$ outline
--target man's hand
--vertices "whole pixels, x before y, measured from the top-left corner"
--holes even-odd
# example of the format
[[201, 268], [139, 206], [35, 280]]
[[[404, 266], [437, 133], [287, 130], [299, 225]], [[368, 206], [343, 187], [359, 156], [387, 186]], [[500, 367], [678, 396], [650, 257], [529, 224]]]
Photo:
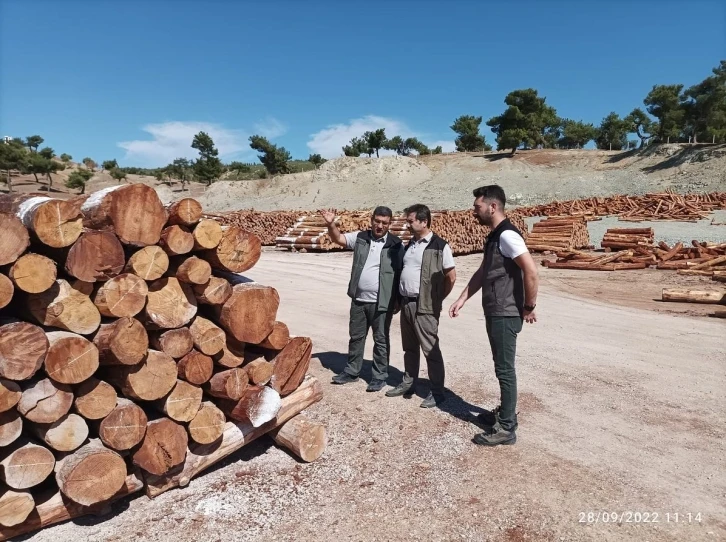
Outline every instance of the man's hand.
[[466, 299], [462, 299], [461, 297], [455, 301], [451, 306], [449, 310], [449, 315], [451, 318], [455, 318], [458, 316], [459, 312], [464, 306], [466, 302]]
[[532, 324], [536, 322], [538, 320], [537, 319], [535, 311], [527, 311], [525, 310], [523, 314], [523, 315], [525, 322]]
[[321, 216], [328, 226], [334, 223], [335, 219], [335, 214], [333, 211], [329, 210], [320, 210], [319, 212]]

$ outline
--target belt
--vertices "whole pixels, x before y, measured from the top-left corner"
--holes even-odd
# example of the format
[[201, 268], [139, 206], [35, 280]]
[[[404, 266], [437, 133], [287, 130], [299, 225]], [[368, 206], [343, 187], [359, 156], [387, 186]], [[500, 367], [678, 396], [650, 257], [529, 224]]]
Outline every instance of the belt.
[[402, 296], [403, 299], [408, 302], [417, 302], [418, 300], [418, 296]]

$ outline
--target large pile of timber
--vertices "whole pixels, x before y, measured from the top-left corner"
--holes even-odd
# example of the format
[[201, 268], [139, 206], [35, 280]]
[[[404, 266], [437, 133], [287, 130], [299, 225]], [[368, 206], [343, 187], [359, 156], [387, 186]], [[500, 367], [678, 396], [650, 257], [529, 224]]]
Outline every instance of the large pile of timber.
[[534, 252], [558, 251], [584, 248], [590, 246], [589, 234], [586, 221], [583, 217], [569, 216], [547, 218], [534, 224], [532, 230], [527, 239], [528, 248]]
[[11, 214], [0, 214], [0, 477], [0, 540], [99, 509], [109, 502], [144, 488], [150, 497], [180, 485], [257, 437], [270, 432], [275, 441], [308, 461], [317, 458], [325, 447], [325, 428], [297, 415], [322, 397], [320, 383], [306, 375], [313, 345], [308, 337], [291, 337], [285, 324], [276, 320], [279, 298], [276, 290], [238, 275], [254, 266], [260, 256], [260, 238], [236, 226], [222, 228], [218, 222], [202, 218], [201, 205], [189, 198], [164, 208], [154, 190], [142, 184], [117, 186], [68, 203], [44, 197], [7, 197], [0, 202]]
[[269, 211], [241, 210], [233, 212], [222, 214], [205, 213], [205, 216], [217, 219], [224, 225], [236, 226], [245, 230], [258, 236], [263, 246], [274, 246], [276, 238], [283, 235], [287, 229], [291, 227], [296, 221], [301, 214], [297, 211]]
[[618, 250], [631, 248], [646, 247], [652, 246], [654, 241], [654, 230], [651, 228], [610, 228], [605, 232], [601, 245], [604, 248], [616, 249]]

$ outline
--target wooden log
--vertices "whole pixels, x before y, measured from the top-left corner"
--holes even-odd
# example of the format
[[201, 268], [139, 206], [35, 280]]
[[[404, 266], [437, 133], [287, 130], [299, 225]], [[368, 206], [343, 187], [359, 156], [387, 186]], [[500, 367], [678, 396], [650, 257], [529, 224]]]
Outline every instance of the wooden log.
[[208, 219], [202, 219], [196, 226], [192, 232], [194, 240], [194, 250], [211, 250], [216, 248], [219, 244], [223, 235], [223, 231], [221, 226], [217, 221]]
[[89, 335], [98, 329], [101, 319], [101, 315], [89, 297], [92, 289], [92, 284], [79, 281], [71, 283], [63, 279], [57, 279], [51, 288], [43, 293], [28, 295], [28, 309], [31, 317], [42, 325], [54, 327], [82, 335]]
[[116, 452], [106, 447], [98, 440], [94, 439], [73, 453], [68, 455], [57, 463], [55, 478], [61, 492], [70, 499], [79, 504], [86, 506], [93, 505], [107, 500], [114, 496], [123, 486], [126, 479], [126, 465], [123, 458]]
[[322, 387], [318, 380], [309, 376], [304, 383], [293, 393], [282, 400], [282, 404], [275, 418], [262, 426], [255, 428], [247, 421], [227, 421], [221, 441], [206, 445], [191, 444], [185, 460], [183, 466], [165, 476], [145, 476], [147, 495], [152, 498], [157, 496], [174, 487], [188, 485], [191, 479], [252, 441], [283, 424], [303, 410], [322, 399]]
[[83, 418], [77, 414], [71, 413], [51, 424], [35, 425], [31, 425], [33, 432], [48, 446], [54, 450], [61, 452], [70, 452], [80, 447], [87, 438], [89, 433], [88, 426]]
[[312, 352], [312, 341], [310, 341], [307, 348], [298, 362], [297, 365], [291, 375], [283, 386], [279, 392], [282, 397], [288, 395], [297, 389], [297, 387], [301, 384], [305, 377], [309, 368]]
[[202, 402], [203, 393], [202, 389], [183, 380], [177, 380], [176, 384], [170, 393], [163, 399], [157, 403], [157, 407], [172, 420], [179, 422], [190, 422], [196, 415]]
[[20, 438], [3, 452], [3, 459], [0, 463], [0, 478], [8, 487], [18, 490], [27, 489], [36, 486], [45, 480], [53, 471], [55, 463], [55, 459], [51, 451], [45, 447], [31, 443], [26, 439]]
[[249, 421], [253, 427], [258, 427], [275, 418], [281, 406], [281, 398], [278, 392], [271, 388], [266, 386], [249, 386], [232, 410], [228, 414], [230, 418], [239, 421]]
[[0, 266], [2, 266], [14, 263], [25, 251], [29, 247], [30, 241], [28, 231], [19, 219], [9, 214], [0, 213], [0, 231], [2, 231], [0, 238]]
[[199, 386], [207, 382], [212, 377], [214, 365], [211, 357], [193, 349], [176, 364], [178, 377], [192, 384]]
[[65, 260], [64, 268], [68, 274], [76, 278], [87, 282], [104, 281], [116, 276], [123, 270], [125, 263], [125, 257], [122, 245], [114, 234], [110, 232], [88, 231], [82, 234], [69, 250]]
[[99, 351], [95, 344], [80, 335], [63, 331], [55, 331], [46, 333], [49, 344], [49, 348], [44, 363], [44, 367], [47, 374], [53, 380], [62, 384], [78, 384], [88, 379], [95, 373], [99, 366]]
[[104, 381], [92, 377], [79, 385], [75, 391], [75, 397], [73, 405], [75, 411], [86, 419], [91, 420], [100, 420], [106, 417], [116, 408], [117, 402], [117, 395], [115, 390], [111, 385]]
[[722, 255], [724, 256], [719, 256], [711, 259], [694, 267], [694, 269], [706, 269], [711, 268], [720, 264], [726, 262], [726, 255]]
[[121, 366], [109, 368], [108, 377], [111, 382], [120, 388], [124, 395], [136, 400], [147, 401], [152, 401], [160, 399], [169, 393], [177, 382], [177, 366], [173, 359], [165, 353], [154, 350], [149, 350], [147, 355], [141, 363], [131, 366]]
[[142, 278], [130, 273], [125, 273], [112, 278], [98, 287], [93, 296], [93, 302], [102, 316], [114, 318], [133, 317], [142, 311], [146, 303], [148, 292], [148, 286]]
[[686, 289], [674, 288], [664, 288], [662, 291], [662, 301], [683, 302], [699, 303], [722, 304], [726, 304], [726, 293], [722, 291], [707, 291]]
[[261, 347], [275, 350], [282, 350], [288, 343], [290, 339], [289, 328], [282, 322], [276, 320], [272, 331], [260, 344]]
[[213, 268], [236, 273], [244, 272], [256, 264], [261, 254], [261, 240], [255, 235], [233, 226], [223, 232], [222, 238], [217, 247], [211, 250], [201, 252], [200, 255], [211, 264]]
[[187, 327], [180, 327], [180, 328], [154, 332], [149, 335], [150, 343], [153, 348], [164, 352], [173, 358], [178, 359], [182, 358], [190, 352], [194, 346], [191, 333]]
[[0, 412], [5, 412], [16, 406], [20, 399], [22, 393], [19, 385], [13, 381], [0, 378]]
[[266, 385], [270, 380], [274, 370], [273, 364], [263, 359], [258, 359], [250, 362], [243, 368], [246, 370], [250, 383], [257, 385]]
[[0, 447], [5, 448], [17, 440], [21, 436], [23, 428], [23, 422], [21, 417], [15, 408], [0, 413]]
[[54, 285], [57, 275], [57, 270], [55, 262], [49, 258], [39, 254], [29, 253], [18, 258], [8, 271], [8, 276], [11, 280], [17, 289], [30, 294], [38, 294], [49, 289]]
[[92, 339], [98, 350], [100, 362], [105, 365], [134, 365], [142, 361], [149, 348], [149, 337], [145, 328], [138, 320], [128, 317], [122, 317], [109, 323], [101, 324], [98, 331]]
[[12, 380], [26, 380], [32, 377], [41, 367], [45, 358], [48, 348], [48, 341], [46, 335], [40, 327], [24, 322], [15, 322], [0, 326], [0, 377]]
[[179, 256], [189, 253], [193, 249], [194, 243], [194, 239], [191, 233], [186, 227], [174, 225], [164, 228], [161, 233], [161, 237], [159, 241], [159, 246], [170, 256]]
[[171, 204], [168, 209], [168, 219], [167, 224], [171, 225], [194, 226], [202, 218], [202, 206], [198, 201], [192, 198], [184, 198]]
[[257, 344], [263, 341], [274, 329], [279, 302], [278, 292], [273, 288], [250, 282], [234, 285], [232, 296], [220, 307], [215, 307], [218, 320], [223, 328], [239, 341], [247, 343]]
[[148, 422], [146, 433], [140, 447], [133, 453], [132, 458], [133, 463], [145, 471], [158, 476], [165, 474], [184, 461], [188, 442], [187, 432], [183, 426], [167, 418], [162, 418]]
[[159, 242], [161, 231], [167, 219], [167, 214], [157, 194], [151, 187], [140, 183], [130, 185], [116, 186], [104, 189], [90, 195], [81, 208], [84, 218], [83, 224], [88, 229], [114, 231], [124, 245], [141, 246], [155, 245]]
[[211, 305], [223, 305], [229, 298], [232, 294], [232, 287], [226, 279], [212, 276], [209, 281], [203, 284], [194, 284], [193, 289], [196, 298], [199, 303]]
[[27, 229], [32, 231], [34, 235], [41, 243], [54, 248], [60, 248], [72, 245], [81, 234], [83, 226], [79, 205], [75, 202], [43, 197], [31, 197], [20, 204], [17, 215]]
[[298, 414], [280, 427], [275, 429], [269, 433], [271, 437], [277, 445], [282, 447], [291, 452], [304, 461], [311, 462], [316, 460], [321, 457], [324, 452], [327, 445], [327, 432], [324, 424], [310, 420], [302, 414]]
[[20, 524], [24, 522], [35, 508], [35, 502], [32, 494], [27, 491], [21, 491], [5, 490], [0, 495], [0, 526], [7, 527], [12, 527]]
[[73, 394], [71, 389], [68, 385], [57, 383], [48, 378], [31, 382], [23, 389], [20, 400], [17, 405], [17, 409], [23, 417], [30, 421], [38, 423], [53, 423], [69, 412], [73, 402]]
[[184, 326], [193, 319], [197, 311], [197, 303], [190, 286], [184, 283], [180, 283], [175, 277], [166, 277], [153, 282], [149, 286], [145, 315], [153, 324], [162, 329], [172, 329]]
[[99, 437], [106, 447], [119, 451], [124, 451], [132, 449], [142, 441], [146, 432], [148, 420], [144, 410], [130, 400], [123, 398], [118, 398], [117, 405], [100, 423], [98, 430]]
[[200, 407], [194, 418], [189, 422], [188, 429], [190, 438], [195, 442], [202, 445], [206, 445], [218, 441], [221, 437], [224, 431], [226, 420], [223, 412], [211, 402], [205, 401]]
[[159, 279], [167, 272], [169, 264], [169, 258], [162, 248], [155, 245], [141, 248], [130, 257], [124, 269], [126, 272], [133, 273], [138, 276], [147, 281], [153, 281]]
[[175, 267], [174, 272], [176, 278], [183, 282], [194, 285], [206, 285], [210, 280], [212, 271], [209, 263], [195, 256], [191, 256], [183, 260], [179, 265]]
[[301, 361], [304, 357], [306, 352], [311, 345], [311, 339], [308, 337], [295, 337], [290, 340], [287, 346], [276, 355], [272, 362], [273, 368], [273, 373], [270, 380], [270, 386], [279, 393], [283, 388]]
[[215, 397], [237, 401], [243, 397], [249, 385], [249, 379], [246, 370], [237, 368], [233, 368], [225, 371], [222, 371], [213, 375], [205, 389], [208, 394]]
[[202, 353], [210, 356], [221, 352], [226, 343], [224, 331], [209, 320], [200, 316], [196, 316], [189, 327], [195, 348]]
[[[14, 286], [12, 281], [5, 275], [0, 273], [0, 309], [6, 307], [11, 301], [13, 297], [14, 293]], [[231, 287], [230, 289], [230, 295], [231, 293]]]
[[712, 276], [712, 280], [722, 282], [726, 282], [726, 271], [714, 271], [714, 272]]

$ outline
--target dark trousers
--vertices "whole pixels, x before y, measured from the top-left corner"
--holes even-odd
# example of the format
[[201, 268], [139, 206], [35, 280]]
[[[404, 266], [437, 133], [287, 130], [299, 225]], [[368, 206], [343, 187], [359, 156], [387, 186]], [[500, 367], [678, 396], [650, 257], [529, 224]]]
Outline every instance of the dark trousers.
[[420, 362], [420, 353], [422, 349], [427, 362], [429, 378], [431, 383], [431, 392], [435, 394], [443, 394], [444, 390], [445, 371], [443, 358], [439, 345], [438, 330], [439, 316], [417, 314], [417, 301], [409, 301], [404, 303], [401, 313], [401, 325], [402, 345], [404, 352], [405, 382], [411, 382], [418, 377]]
[[486, 316], [486, 328], [493, 356], [496, 377], [499, 379], [501, 398], [501, 405], [499, 415], [499, 423], [504, 430], [511, 431], [517, 428], [516, 406], [517, 402], [517, 384], [515, 368], [516, 344], [518, 333], [522, 331], [523, 322], [520, 317]]
[[351, 304], [349, 326], [349, 333], [350, 337], [349, 344], [348, 363], [344, 371], [348, 374], [356, 377], [360, 374], [363, 364], [365, 344], [369, 329], [372, 328], [374, 344], [373, 355], [372, 376], [374, 380], [387, 380], [388, 374], [390, 344], [389, 333], [392, 316], [392, 312], [377, 311], [377, 303], [364, 303], [354, 300]]

